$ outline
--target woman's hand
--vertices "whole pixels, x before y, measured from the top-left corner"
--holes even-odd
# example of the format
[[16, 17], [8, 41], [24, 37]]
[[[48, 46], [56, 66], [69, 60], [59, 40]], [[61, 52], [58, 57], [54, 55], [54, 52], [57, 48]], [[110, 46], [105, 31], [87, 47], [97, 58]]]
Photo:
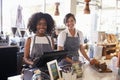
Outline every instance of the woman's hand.
[[92, 65], [99, 63], [99, 61], [95, 59], [92, 59], [90, 62], [91, 66]]

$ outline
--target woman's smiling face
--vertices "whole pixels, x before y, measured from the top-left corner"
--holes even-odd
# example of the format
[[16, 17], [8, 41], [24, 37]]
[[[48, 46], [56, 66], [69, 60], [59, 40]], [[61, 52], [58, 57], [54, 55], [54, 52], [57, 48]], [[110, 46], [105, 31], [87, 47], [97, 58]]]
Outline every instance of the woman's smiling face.
[[75, 21], [73, 17], [71, 15], [71, 18], [70, 16], [66, 22], [66, 27], [67, 25], [69, 29], [73, 29], [75, 24]]
[[44, 34], [45, 33], [47, 28], [47, 24], [45, 19], [42, 19], [38, 21], [37, 26], [37, 32], [40, 34]]

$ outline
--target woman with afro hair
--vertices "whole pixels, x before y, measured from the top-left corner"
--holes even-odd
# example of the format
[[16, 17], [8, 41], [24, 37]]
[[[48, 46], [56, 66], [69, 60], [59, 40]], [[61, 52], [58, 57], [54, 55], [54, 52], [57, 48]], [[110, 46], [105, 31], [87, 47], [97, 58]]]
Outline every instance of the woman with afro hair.
[[23, 58], [25, 63], [29, 65], [33, 65], [36, 60], [45, 52], [52, 51], [54, 48], [54, 42], [52, 38], [51, 37], [51, 33], [53, 32], [54, 28], [54, 21], [52, 17], [48, 13], [36, 12], [38, 13], [34, 13], [31, 17], [28, 22], [27, 29], [28, 27], [29, 31], [34, 33], [34, 35], [30, 37], [28, 37], [25, 43], [24, 58]]

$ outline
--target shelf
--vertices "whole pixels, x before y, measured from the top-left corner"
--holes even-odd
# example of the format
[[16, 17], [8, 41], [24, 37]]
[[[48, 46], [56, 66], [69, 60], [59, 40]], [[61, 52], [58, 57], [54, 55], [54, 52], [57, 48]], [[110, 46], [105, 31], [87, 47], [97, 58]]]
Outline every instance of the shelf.
[[103, 45], [103, 50], [102, 55], [107, 57], [105, 58], [107, 59], [111, 59], [111, 58], [110, 54], [116, 52], [116, 44], [115, 43], [113, 44], [114, 43], [110, 44]]

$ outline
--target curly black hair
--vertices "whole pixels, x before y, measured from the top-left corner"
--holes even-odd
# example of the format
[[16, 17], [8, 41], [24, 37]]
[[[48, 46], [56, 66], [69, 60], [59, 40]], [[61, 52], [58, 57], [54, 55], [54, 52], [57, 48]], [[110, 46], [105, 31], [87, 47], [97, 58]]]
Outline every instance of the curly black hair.
[[45, 19], [46, 17], [47, 26], [47, 30], [46, 30], [48, 34], [52, 34], [53, 31], [54, 33], [55, 27], [55, 23], [51, 15], [47, 13], [44, 13]]
[[64, 24], [66, 24], [69, 18], [72, 17], [73, 17], [73, 18], [75, 21], [76, 23], [76, 20], [74, 14], [70, 13], [68, 13], [67, 15], [66, 13], [64, 20], [63, 19]]
[[34, 13], [29, 19], [27, 27], [28, 28], [30, 32], [36, 33], [37, 29], [36, 27], [39, 20], [40, 21], [41, 19], [45, 19], [47, 24], [47, 28], [46, 32], [49, 36], [51, 34], [54, 29], [55, 25], [54, 26], [54, 21], [50, 14], [46, 13], [39, 12], [35, 13]]

